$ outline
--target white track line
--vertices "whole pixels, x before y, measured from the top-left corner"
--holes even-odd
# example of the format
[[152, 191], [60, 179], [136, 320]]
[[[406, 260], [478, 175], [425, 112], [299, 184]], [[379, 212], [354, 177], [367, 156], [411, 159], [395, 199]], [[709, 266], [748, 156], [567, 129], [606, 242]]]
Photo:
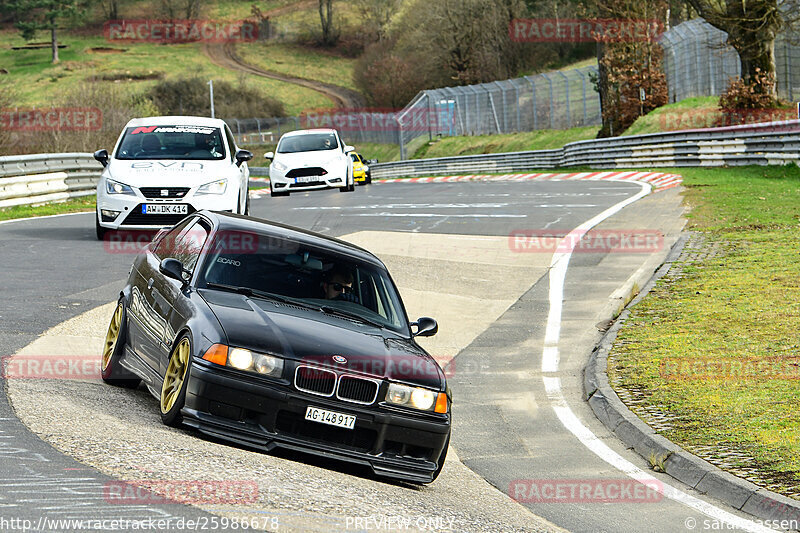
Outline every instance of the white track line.
[[[543, 376], [545, 391], [557, 416], [564, 427], [592, 452], [604, 461], [633, 479], [652, 483], [664, 496], [731, 526], [753, 532], [764, 532], [775, 531], [748, 519], [742, 518], [684, 492], [677, 488], [662, 482], [625, 459], [606, 445], [582, 423], [570, 408], [563, 395], [559, 377]], [[559, 363], [558, 342], [560, 334], [562, 305], [566, 273], [572, 253], [581, 236], [590, 229], [628, 205], [649, 194], [653, 188], [647, 183], [636, 182], [643, 188], [639, 193], [611, 207], [577, 227], [559, 243], [558, 249], [565, 247], [569, 251], [554, 254], [550, 266], [549, 281], [549, 298], [550, 310], [548, 314], [544, 346], [542, 354], [542, 372], [549, 373], [557, 372]]]

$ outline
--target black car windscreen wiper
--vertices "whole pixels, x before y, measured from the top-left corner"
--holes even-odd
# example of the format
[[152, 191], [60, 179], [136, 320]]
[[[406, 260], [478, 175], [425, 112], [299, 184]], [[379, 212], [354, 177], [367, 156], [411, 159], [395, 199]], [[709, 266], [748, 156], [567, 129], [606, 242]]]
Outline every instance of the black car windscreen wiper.
[[318, 309], [327, 314], [355, 320], [383, 329], [386, 327], [385, 325], [367, 318], [355, 313], [328, 306], [320, 306]]

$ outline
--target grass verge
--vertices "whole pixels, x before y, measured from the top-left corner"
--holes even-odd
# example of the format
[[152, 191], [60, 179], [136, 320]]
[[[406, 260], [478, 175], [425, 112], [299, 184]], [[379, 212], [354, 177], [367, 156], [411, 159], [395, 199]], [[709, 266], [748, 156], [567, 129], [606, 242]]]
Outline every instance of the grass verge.
[[0, 221], [24, 218], [44, 216], [86, 211], [94, 211], [96, 203], [94, 195], [84, 197], [74, 198], [63, 202], [51, 203], [35, 206], [29, 205], [17, 206], [6, 208], [0, 208]]
[[717, 465], [771, 489], [800, 498], [800, 336], [800, 169], [794, 165], [783, 167], [744, 167], [720, 169], [682, 169], [686, 203], [692, 208], [689, 225], [707, 243], [714, 243], [720, 253], [678, 265], [678, 273], [663, 277], [648, 296], [635, 306], [614, 344], [609, 363], [609, 379], [621, 396], [635, 399], [629, 406], [644, 418], [656, 413], [654, 428], [664, 436]]
[[558, 149], [570, 142], [595, 138], [599, 128], [593, 127], [576, 128], [565, 130], [541, 130], [511, 134], [476, 136], [445, 137], [428, 142], [414, 152], [414, 158], [429, 158], [479, 154], [533, 150]]

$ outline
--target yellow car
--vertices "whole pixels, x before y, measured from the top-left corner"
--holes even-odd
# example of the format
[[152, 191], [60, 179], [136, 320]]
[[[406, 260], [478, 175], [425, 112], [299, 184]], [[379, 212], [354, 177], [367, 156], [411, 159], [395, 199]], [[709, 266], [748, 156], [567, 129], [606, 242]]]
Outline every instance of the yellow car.
[[359, 183], [365, 185], [371, 183], [371, 177], [369, 167], [361, 155], [355, 152], [351, 152], [350, 156], [353, 162], [353, 174], [355, 183]]

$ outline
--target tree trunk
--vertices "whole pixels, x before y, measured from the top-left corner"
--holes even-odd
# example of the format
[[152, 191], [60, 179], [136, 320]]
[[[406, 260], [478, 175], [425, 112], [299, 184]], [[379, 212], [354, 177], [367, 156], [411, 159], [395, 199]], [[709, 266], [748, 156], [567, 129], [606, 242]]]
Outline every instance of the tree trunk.
[[[742, 79], [748, 83], [755, 80], [757, 74], [766, 75], [774, 80], [776, 76], [776, 69], [774, 47], [774, 39], [767, 41], [761, 41], [757, 49], [753, 50], [751, 49], [746, 52], [739, 52], [740, 56], [741, 74]], [[768, 87], [768, 91], [773, 98], [777, 98], [777, 84], [772, 84]]]
[[322, 41], [324, 45], [329, 46], [335, 44], [337, 37], [333, 23], [333, 0], [319, 0], [319, 9], [322, 31]]
[[51, 28], [51, 38], [52, 60], [52, 64], [56, 64], [59, 63], [58, 46], [57, 35], [55, 26], [54, 22]]
[[597, 89], [600, 101], [600, 109], [602, 120], [602, 125], [600, 130], [597, 135], [597, 138], [605, 138], [613, 135], [613, 126], [611, 116], [606, 112], [614, 106], [609, 99], [610, 93], [608, 85], [608, 73], [603, 61], [605, 53], [605, 44], [598, 41], [597, 46], [598, 73], [597, 84]]

